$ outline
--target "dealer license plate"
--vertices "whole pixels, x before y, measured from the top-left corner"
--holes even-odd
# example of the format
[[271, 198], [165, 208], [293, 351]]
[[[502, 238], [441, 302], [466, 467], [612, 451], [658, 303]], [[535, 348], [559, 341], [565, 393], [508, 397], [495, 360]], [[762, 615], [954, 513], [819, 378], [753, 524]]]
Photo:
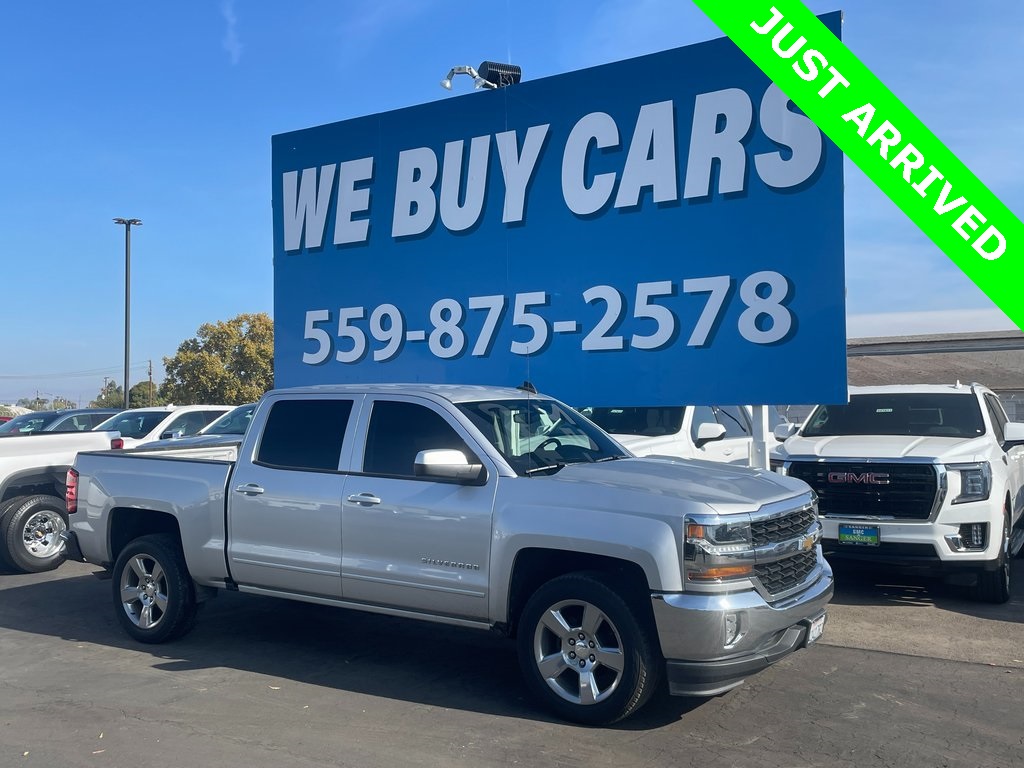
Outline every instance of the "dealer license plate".
[[827, 615], [823, 614], [812, 621], [807, 636], [806, 645], [810, 645], [817, 641], [822, 635]]
[[845, 544], [871, 546], [878, 546], [880, 541], [879, 526], [868, 526], [860, 525], [840, 524], [838, 530], [838, 543]]

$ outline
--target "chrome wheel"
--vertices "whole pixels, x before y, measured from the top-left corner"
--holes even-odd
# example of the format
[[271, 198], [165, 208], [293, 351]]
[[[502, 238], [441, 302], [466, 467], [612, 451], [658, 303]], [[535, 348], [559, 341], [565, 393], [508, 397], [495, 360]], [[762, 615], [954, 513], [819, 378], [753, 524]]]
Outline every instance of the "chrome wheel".
[[40, 559], [50, 558], [62, 551], [65, 545], [59, 535], [66, 530], [66, 523], [59, 513], [54, 510], [43, 509], [35, 512], [29, 516], [23, 526], [21, 539], [25, 550], [30, 556]]
[[136, 627], [146, 630], [155, 628], [160, 623], [167, 611], [168, 599], [167, 579], [163, 567], [154, 557], [145, 553], [138, 553], [129, 559], [122, 570], [120, 584], [120, 598], [123, 609], [128, 618]]
[[622, 679], [625, 661], [621, 636], [613, 622], [597, 606], [582, 600], [566, 600], [554, 604], [545, 611], [536, 626], [533, 639], [533, 652], [538, 671], [551, 690], [562, 699], [573, 704], [590, 705], [602, 702], [612, 696]]

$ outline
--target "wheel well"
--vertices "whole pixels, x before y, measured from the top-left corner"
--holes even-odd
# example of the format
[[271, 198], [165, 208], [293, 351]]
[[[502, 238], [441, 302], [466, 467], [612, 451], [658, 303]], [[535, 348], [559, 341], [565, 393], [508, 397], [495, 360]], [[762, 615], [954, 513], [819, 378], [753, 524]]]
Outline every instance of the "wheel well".
[[510, 580], [507, 632], [511, 636], [515, 636], [519, 617], [529, 597], [543, 584], [559, 576], [576, 572], [587, 572], [605, 574], [613, 581], [617, 589], [624, 590], [635, 606], [639, 606], [643, 616], [647, 616], [653, 622], [653, 610], [650, 605], [650, 594], [648, 581], [642, 567], [633, 562], [595, 554], [536, 548], [527, 548], [517, 554]]
[[58, 472], [37, 472], [11, 478], [8, 485], [3, 489], [0, 501], [6, 501], [17, 496], [38, 495], [49, 495], [63, 499], [65, 495], [65, 487], [63, 479], [57, 477]]
[[177, 519], [170, 514], [152, 510], [129, 508], [115, 508], [110, 511], [110, 552], [111, 562], [115, 561], [125, 546], [140, 536], [157, 533], [164, 533], [172, 535], [180, 541], [180, 531]]

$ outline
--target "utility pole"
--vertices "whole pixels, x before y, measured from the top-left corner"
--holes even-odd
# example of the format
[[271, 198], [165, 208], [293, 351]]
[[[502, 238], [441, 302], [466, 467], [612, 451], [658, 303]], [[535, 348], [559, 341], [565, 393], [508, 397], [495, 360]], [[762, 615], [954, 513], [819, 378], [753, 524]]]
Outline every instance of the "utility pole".
[[148, 362], [149, 392], [148, 405], [151, 406], [153, 405], [153, 373], [152, 362], [151, 358]]

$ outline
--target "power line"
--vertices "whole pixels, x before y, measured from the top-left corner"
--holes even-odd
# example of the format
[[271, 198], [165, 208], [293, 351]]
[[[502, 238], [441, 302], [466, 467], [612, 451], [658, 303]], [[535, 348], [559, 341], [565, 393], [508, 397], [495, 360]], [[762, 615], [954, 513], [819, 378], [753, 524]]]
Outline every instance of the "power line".
[[[112, 371], [117, 372], [121, 368], [116, 364], [108, 367], [77, 371], [65, 372], [58, 372], [31, 374], [0, 374], [0, 380], [22, 380], [39, 379], [70, 378], [92, 376], [100, 376]], [[130, 366], [133, 369], [139, 369], [146, 368], [148, 364], [143, 362]]]

